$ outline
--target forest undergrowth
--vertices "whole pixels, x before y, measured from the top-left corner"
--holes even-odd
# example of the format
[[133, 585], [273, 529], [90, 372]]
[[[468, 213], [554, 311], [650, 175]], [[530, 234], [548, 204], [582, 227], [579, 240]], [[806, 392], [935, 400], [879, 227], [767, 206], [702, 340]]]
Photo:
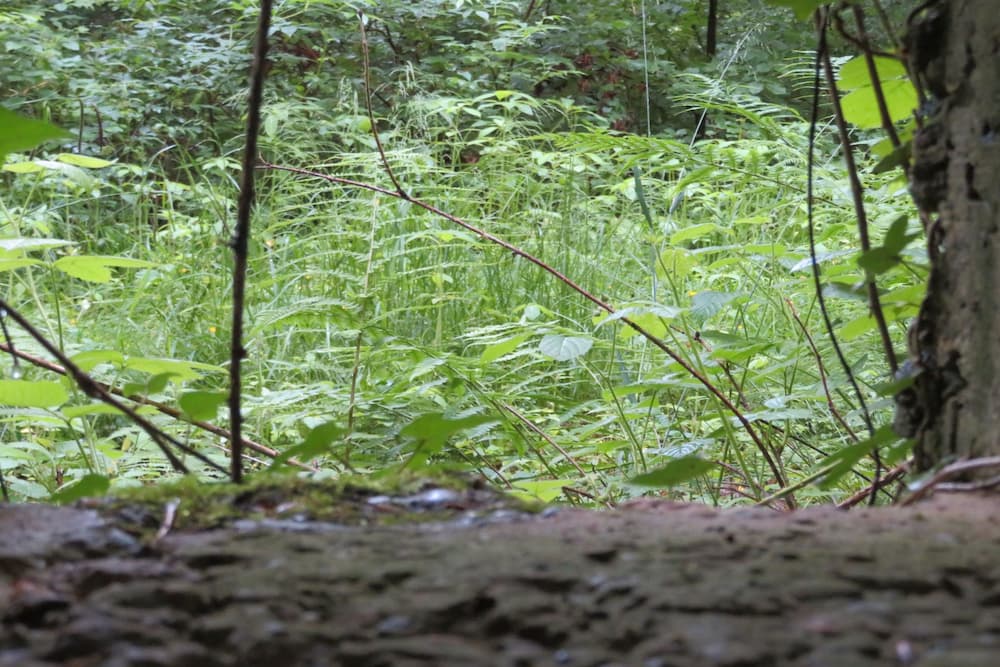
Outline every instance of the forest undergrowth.
[[[644, 493], [729, 506], [792, 493], [799, 504], [847, 501], [870, 485], [875, 465], [865, 454], [882, 444], [881, 474], [904, 461], [910, 443], [890, 433], [893, 390], [865, 286], [874, 271], [892, 344], [905, 356], [905, 330], [923, 298], [926, 258], [911, 232], [912, 205], [900, 174], [874, 168], [873, 137], [857, 134], [871, 234], [893, 257], [859, 266], [857, 226], [834, 125], [820, 118], [813, 165], [815, 255], [810, 252], [807, 207], [809, 121], [800, 95], [812, 58], [786, 55], [779, 71], [765, 37], [779, 19], [763, 14], [755, 28], [730, 35], [717, 61], [699, 60], [689, 38], [665, 28], [668, 17], [625, 15], [624, 45], [607, 36], [617, 25], [605, 15], [524, 14], [518, 2], [383, 3], [369, 21], [373, 115], [367, 109], [355, 9], [343, 3], [286, 3], [275, 15], [249, 261], [243, 381], [244, 429], [251, 468], [324, 478], [428, 470], [468, 470], [520, 495], [605, 506]], [[154, 424], [206, 457], [182, 459], [198, 476], [221, 478], [228, 458], [224, 415], [231, 315], [232, 235], [239, 179], [240, 127], [253, 3], [157, 1], [128, 4], [69, 2], [48, 10], [19, 2], [0, 16], [0, 28], [17, 65], [0, 77], [5, 105], [69, 129], [63, 145], [9, 157], [0, 191], [0, 295], [73, 361]], [[172, 477], [170, 465], [146, 430], [76, 387], [31, 336], [4, 316], [7, 355], [0, 387], [0, 467], [14, 499], [61, 499]], [[835, 332], [872, 417], [874, 437], [818, 313], [813, 255]], [[607, 313], [523, 256], [534, 257], [615, 309]], [[521, 255], [414, 203], [418, 199], [520, 250]], [[343, 183], [343, 179], [394, 190], [385, 162], [409, 197], [392, 197]], [[639, 27], [657, 47], [640, 58]], [[404, 19], [424, 10], [420, 35]], [[621, 322], [635, 322], [673, 354]], [[664, 91], [672, 91], [643, 106], [644, 90]], [[589, 25], [581, 43], [567, 27]], [[754, 1], [732, 11], [758, 16]]]

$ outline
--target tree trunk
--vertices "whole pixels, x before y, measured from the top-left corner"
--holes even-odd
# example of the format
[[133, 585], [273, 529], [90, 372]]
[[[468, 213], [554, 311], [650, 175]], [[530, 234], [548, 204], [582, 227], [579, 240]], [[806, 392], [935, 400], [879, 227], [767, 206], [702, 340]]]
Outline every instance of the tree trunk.
[[951, 458], [971, 458], [1000, 454], [1000, 210], [1000, 136], [1000, 12], [995, 0], [936, 0], [912, 18], [907, 37], [910, 64], [929, 100], [922, 107], [922, 125], [913, 140], [914, 158], [910, 184], [914, 199], [931, 221], [926, 232], [931, 265], [927, 296], [910, 332], [911, 361], [919, 374], [908, 396], [910, 433], [917, 441], [915, 453], [918, 468], [924, 470]]

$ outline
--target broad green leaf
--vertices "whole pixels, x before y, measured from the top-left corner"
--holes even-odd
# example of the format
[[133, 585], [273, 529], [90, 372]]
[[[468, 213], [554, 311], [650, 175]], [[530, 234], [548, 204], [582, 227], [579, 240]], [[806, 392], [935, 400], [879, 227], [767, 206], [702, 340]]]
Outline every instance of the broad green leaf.
[[870, 278], [890, 270], [901, 261], [900, 253], [910, 242], [918, 237], [918, 233], [907, 234], [908, 220], [907, 215], [902, 215], [895, 219], [888, 229], [882, 246], [876, 247], [861, 255], [857, 261], [859, 266], [863, 269]]
[[123, 413], [117, 408], [109, 404], [101, 402], [94, 402], [82, 405], [64, 407], [59, 411], [68, 419], [93, 415], [102, 415], [109, 414], [120, 415]]
[[661, 488], [671, 487], [708, 473], [717, 467], [713, 462], [694, 456], [686, 456], [674, 460], [661, 467], [628, 480], [629, 484], [639, 486]]
[[691, 314], [702, 318], [706, 318], [716, 314], [724, 307], [732, 301], [743, 295], [736, 293], [728, 293], [711, 290], [707, 290], [696, 294], [692, 297], [692, 306], [690, 310]]
[[310, 430], [302, 443], [286, 450], [276, 457], [270, 467], [272, 469], [285, 464], [293, 457], [305, 463], [329, 452], [333, 443], [347, 432], [338, 422], [332, 422], [321, 423]]
[[114, 350], [89, 350], [72, 355], [71, 360], [82, 370], [87, 372], [99, 365], [105, 363], [121, 366], [125, 365], [125, 359], [123, 354]]
[[512, 352], [529, 337], [529, 334], [520, 334], [491, 345], [487, 346], [482, 353], [479, 361], [484, 364], [488, 364]]
[[857, 318], [846, 324], [839, 329], [839, 333], [843, 340], [852, 340], [864, 334], [874, 330], [878, 326], [875, 318], [869, 315], [865, 315]]
[[15, 407], [48, 408], [57, 407], [68, 400], [68, 394], [62, 383], [50, 381], [0, 380], [0, 405]]
[[593, 339], [589, 337], [577, 336], [566, 336], [559, 334], [548, 334], [543, 337], [539, 344], [539, 350], [545, 355], [557, 361], [569, 361], [587, 353], [593, 345]]
[[671, 245], [677, 245], [686, 241], [702, 237], [723, 230], [718, 224], [712, 223], [704, 223], [695, 225], [680, 230], [671, 235], [669, 240]]
[[[872, 83], [869, 74], [867, 62], [865, 56], [858, 56], [845, 63], [840, 69], [838, 75], [838, 85], [842, 91], [849, 91], [864, 87], [871, 87]], [[906, 78], [908, 72], [899, 60], [875, 55], [874, 60], [880, 81], [884, 82], [896, 79]]]
[[220, 406], [226, 403], [228, 397], [225, 392], [213, 391], [193, 391], [182, 394], [179, 399], [179, 404], [183, 412], [191, 419], [195, 421], [205, 421], [215, 419]]
[[3, 165], [2, 170], [10, 173], [21, 174], [35, 173], [45, 171], [45, 167], [33, 161], [27, 161], [23, 162], [17, 162]]
[[496, 421], [494, 417], [483, 415], [472, 415], [456, 419], [450, 419], [439, 413], [430, 413], [421, 416], [403, 428], [400, 432], [402, 436], [415, 441], [415, 446], [410, 459], [403, 466], [411, 464], [424, 465], [428, 457], [441, 451], [449, 438], [458, 432], [491, 422]]
[[84, 155], [67, 153], [62, 153], [56, 156], [56, 159], [61, 162], [83, 168], [94, 169], [104, 168], [114, 164], [113, 162], [94, 157]]
[[[871, 86], [859, 88], [844, 96], [841, 101], [845, 119], [859, 128], [866, 129], [880, 128], [882, 124], [874, 90]], [[882, 90], [890, 120], [894, 123], [910, 116], [918, 105], [917, 92], [909, 80], [891, 80], [882, 82]]]
[[[654, 337], [662, 339], [666, 336], [668, 325], [668, 320], [655, 312], [647, 311], [643, 311], [632, 314], [627, 314], [628, 319], [633, 322]], [[626, 324], [621, 327], [618, 334], [619, 339], [623, 340], [627, 340], [638, 334], [636, 330]], [[606, 321], [611, 321], [610, 318]]]
[[845, 447], [824, 460], [824, 466], [831, 466], [827, 473], [817, 482], [820, 488], [827, 489], [834, 485], [845, 475], [864, 457], [879, 448], [903, 440], [892, 429], [891, 425], [887, 424], [876, 430], [874, 436], [856, 444]]
[[662, 279], [680, 281], [687, 277], [691, 270], [698, 265], [698, 260], [686, 250], [681, 248], [667, 248], [660, 253], [656, 267], [656, 274]]
[[897, 167], [908, 165], [912, 155], [912, 141], [908, 141], [893, 149], [890, 153], [881, 159], [872, 169], [872, 173], [879, 174], [887, 172]]
[[62, 257], [53, 264], [53, 266], [70, 276], [91, 282], [104, 283], [111, 281], [111, 272], [108, 267], [129, 268], [146, 268], [155, 267], [153, 263], [147, 261], [128, 258], [108, 256], [80, 255]]
[[683, 312], [683, 310], [672, 306], [662, 305], [640, 305], [638, 306], [626, 306], [615, 311], [615, 313], [598, 317], [595, 323], [595, 329], [600, 327], [605, 324], [626, 318], [635, 321], [642, 315], [652, 315], [656, 318], [670, 321]]
[[793, 10], [797, 18], [801, 20], [808, 19], [816, 9], [831, 0], [766, 0], [770, 5], [789, 8]]
[[54, 503], [65, 504], [87, 497], [102, 496], [106, 494], [110, 486], [110, 482], [107, 476], [96, 474], [88, 474], [75, 483], [52, 494], [51, 499]]
[[573, 485], [576, 480], [568, 479], [557, 479], [553, 480], [519, 480], [513, 482], [513, 489], [510, 491], [515, 495], [522, 497], [529, 500], [539, 500], [546, 503], [551, 502], [563, 494], [563, 487]]
[[25, 258], [0, 258], [0, 272], [15, 270], [27, 266], [42, 264], [41, 260], [36, 260]]
[[203, 371], [214, 372], [224, 372], [224, 368], [199, 362], [173, 359], [157, 358], [127, 357], [125, 364], [126, 368], [155, 375], [164, 374], [172, 374], [179, 380], [186, 381], [200, 378]]
[[66, 138], [71, 137], [69, 133], [47, 122], [26, 118], [4, 108], [0, 106], [0, 152], [0, 163], [2, 163], [8, 153], [30, 150], [50, 140]]

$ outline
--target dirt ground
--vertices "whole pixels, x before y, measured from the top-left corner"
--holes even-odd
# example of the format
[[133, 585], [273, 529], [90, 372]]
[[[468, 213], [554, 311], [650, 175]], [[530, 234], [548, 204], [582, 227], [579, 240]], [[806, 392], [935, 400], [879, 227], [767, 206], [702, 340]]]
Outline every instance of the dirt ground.
[[170, 521], [171, 508], [0, 506], [0, 667], [85, 666], [281, 667], [335, 665], [366, 667], [399, 666], [742, 667], [912, 665], [923, 667], [998, 667], [1000, 653], [1000, 497], [940, 496], [913, 507], [858, 510], [813, 509], [784, 514], [764, 509], [716, 511], [700, 506], [647, 502], [612, 511], [553, 509], [534, 514], [507, 506], [486, 491], [429, 489], [405, 497], [357, 493], [351, 520], [318, 519], [296, 511], [296, 502], [280, 502], [208, 528], [188, 528]]

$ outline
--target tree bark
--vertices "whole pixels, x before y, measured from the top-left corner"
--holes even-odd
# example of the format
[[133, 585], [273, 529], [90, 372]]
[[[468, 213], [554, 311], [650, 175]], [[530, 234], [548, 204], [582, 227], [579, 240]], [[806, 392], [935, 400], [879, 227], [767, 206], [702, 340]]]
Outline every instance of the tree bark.
[[923, 103], [921, 125], [914, 138], [911, 189], [915, 202], [928, 216], [927, 240], [931, 266], [927, 296], [910, 332], [910, 358], [917, 373], [914, 385], [901, 402], [909, 411], [903, 431], [916, 438], [916, 464], [922, 471], [952, 458], [972, 458], [1000, 454], [1000, 217], [1000, 137], [1000, 12], [994, 0], [935, 0], [911, 18], [906, 42], [911, 68], [928, 99]]

